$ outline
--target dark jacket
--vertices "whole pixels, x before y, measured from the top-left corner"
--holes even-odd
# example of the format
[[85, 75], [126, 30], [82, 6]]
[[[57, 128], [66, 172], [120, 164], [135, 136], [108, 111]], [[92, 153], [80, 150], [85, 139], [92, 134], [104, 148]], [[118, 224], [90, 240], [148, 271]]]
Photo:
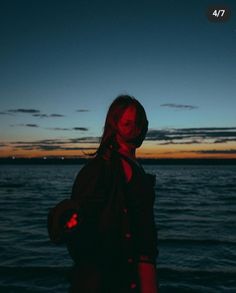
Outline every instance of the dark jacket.
[[[117, 152], [114, 151], [106, 156], [97, 156], [81, 169], [77, 176], [73, 186], [71, 198], [79, 203], [83, 212], [81, 217], [83, 217], [81, 227], [83, 227], [83, 218], [85, 223], [84, 228], [77, 240], [75, 239], [68, 244], [68, 248], [71, 255], [77, 265], [88, 262], [94, 262], [98, 264], [108, 273], [116, 271], [116, 275], [121, 274], [125, 277], [127, 284], [131, 282], [137, 282], [137, 266], [138, 262], [147, 262], [155, 264], [158, 252], [157, 247], [157, 231], [154, 223], [153, 206], [155, 196], [154, 187], [155, 181], [153, 175], [146, 174], [143, 169], [138, 168], [132, 161]], [[133, 171], [133, 175], [130, 182], [126, 184], [124, 173], [121, 164], [121, 157], [129, 161]]]

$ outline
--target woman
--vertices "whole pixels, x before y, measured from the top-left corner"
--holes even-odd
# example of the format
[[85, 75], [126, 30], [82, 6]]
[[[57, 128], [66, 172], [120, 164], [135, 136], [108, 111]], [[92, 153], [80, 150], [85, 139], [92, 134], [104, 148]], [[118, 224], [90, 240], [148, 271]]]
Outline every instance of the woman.
[[119, 293], [131, 292], [146, 293], [157, 293], [156, 267], [157, 247], [157, 233], [153, 218], [154, 186], [154, 176], [145, 173], [143, 169], [136, 160], [136, 148], [140, 147], [147, 133], [148, 123], [143, 106], [134, 98], [123, 94], [115, 99], [108, 110], [103, 133], [99, 147], [94, 157], [78, 174], [73, 186], [71, 199], [77, 202], [83, 212], [81, 222], [86, 223], [72, 240], [68, 241], [68, 249], [75, 263], [72, 275], [70, 292], [87, 293]]

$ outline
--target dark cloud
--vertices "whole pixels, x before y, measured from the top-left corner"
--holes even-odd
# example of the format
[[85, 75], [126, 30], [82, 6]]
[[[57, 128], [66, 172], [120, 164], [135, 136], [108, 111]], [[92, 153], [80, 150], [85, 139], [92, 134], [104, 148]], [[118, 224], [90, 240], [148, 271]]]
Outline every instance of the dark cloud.
[[[203, 154], [211, 154], [215, 155], [226, 154], [236, 154], [236, 149], [232, 149], [216, 150], [209, 149], [207, 150], [195, 150], [195, 151], [193, 150], [189, 151], [183, 150], [177, 151], [180, 153], [189, 153], [194, 154], [192, 153]], [[173, 155], [174, 153], [170, 151], [166, 151], [168, 152], [162, 152], [162, 154], [171, 154]]]
[[59, 114], [50, 114], [49, 117], [65, 117], [65, 115]]
[[18, 126], [29, 127], [33, 127], [37, 128], [40, 127], [36, 124], [12, 124], [9, 126], [13, 127]]
[[34, 114], [31, 116], [44, 118], [45, 116], [45, 118], [50, 116], [46, 115], [48, 114]]
[[24, 145], [19, 145], [21, 146], [14, 145], [13, 148], [15, 150], [20, 150], [18, 149], [23, 150], [35, 150], [39, 149], [35, 146], [30, 145], [26, 144]]
[[88, 128], [82, 127], [74, 127], [73, 130], [86, 131], [88, 131]]
[[224, 150], [204, 150], [192, 151], [190, 152], [205, 154], [236, 154], [236, 149], [226, 149]]
[[32, 114], [36, 113], [40, 113], [40, 111], [35, 109], [25, 109], [19, 108], [21, 109], [12, 109], [8, 110], [8, 112], [13, 113], [28, 113]]
[[171, 139], [167, 137], [169, 131], [167, 130], [149, 130], [146, 136], [146, 140], [160, 140]]
[[32, 109], [25, 109], [19, 108], [21, 109], [11, 109], [6, 112], [1, 112], [1, 114], [19, 113], [23, 113], [32, 114], [33, 117], [47, 118], [54, 117], [65, 117], [65, 115], [54, 113], [50, 114], [46, 114], [40, 113], [40, 110]]
[[25, 126], [30, 127], [40, 127], [36, 124], [25, 124]]
[[208, 143], [222, 143], [228, 141], [236, 141], [236, 127], [213, 128], [207, 128], [189, 128], [171, 129], [157, 130], [153, 129], [148, 131], [146, 138], [147, 141], [157, 141], [161, 144], [175, 144], [179, 143], [181, 144], [185, 144]]
[[60, 151], [75, 150], [95, 150], [98, 148], [92, 147], [63, 147], [59, 145], [48, 145], [44, 144], [32, 145], [23, 144], [25, 145], [15, 146], [14, 145], [14, 149], [18, 149], [31, 150], [51, 151], [55, 151], [60, 150]]
[[236, 127], [205, 127], [201, 128], [184, 128], [176, 129], [182, 131], [182, 130], [191, 131], [205, 131], [209, 130], [210, 131], [215, 130], [213, 131], [224, 130], [230, 131], [232, 130], [236, 130]]
[[73, 150], [94, 150], [98, 149], [96, 147], [82, 146], [65, 146], [68, 144], [81, 142], [82, 143], [86, 143], [85, 140], [82, 139], [80, 142], [79, 139], [49, 139], [34, 141], [27, 141], [29, 142], [22, 141], [18, 141], [12, 142], [9, 144], [13, 147], [12, 148], [17, 150], [21, 149], [26, 150], [35, 150], [50, 151], [54, 151], [58, 150], [62, 151]]
[[231, 138], [227, 139], [228, 138], [224, 139], [218, 139], [215, 141], [213, 142], [216, 143], [225, 143], [235, 141], [236, 143], [236, 136], [235, 138]]
[[[64, 139], [66, 140], [60, 139], [48, 139], [33, 141], [28, 141], [27, 144], [33, 145], [37, 145], [41, 144], [46, 145], [44, 144], [51, 145], [59, 145], [75, 143], [84, 143], [82, 144], [89, 143], [98, 143], [100, 138], [101, 137], [80, 137], [82, 138], [78, 138]], [[16, 141], [9, 144], [14, 145], [24, 145], [27, 143], [24, 141]]]
[[193, 141], [179, 142], [175, 142], [171, 141], [163, 143], [159, 143], [159, 145], [163, 145], [176, 144], [185, 144], [183, 145], [192, 144], [198, 144], [202, 143], [202, 141], [196, 140], [191, 140]]
[[48, 114], [50, 115], [46, 114], [34, 114], [31, 116], [43, 118], [58, 117], [65, 117], [65, 115], [59, 114]]
[[48, 129], [58, 131], [68, 131], [72, 129], [68, 128], [64, 128], [56, 127], [52, 128], [49, 127], [45, 129]]
[[46, 150], [44, 149], [49, 150], [55, 150], [58, 148], [54, 146], [43, 146], [42, 144], [41, 148], [39, 145], [34, 145], [34, 146], [27, 144], [23, 144], [25, 145], [16, 146], [18, 145], [14, 146], [14, 149], [32, 150]]
[[199, 108], [197, 106], [189, 105], [178, 104], [170, 103], [165, 103], [167, 104], [162, 104], [159, 106], [163, 107], [176, 108], [181, 109], [185, 109], [190, 110]]
[[45, 145], [43, 144], [51, 145], [68, 144], [69, 141], [68, 140], [54, 139], [44, 139], [46, 140], [30, 141], [27, 142], [23, 141], [19, 141], [11, 142], [12, 145], [27, 145], [25, 144], [30, 145]]
[[45, 128], [48, 129], [58, 131], [68, 131], [72, 130], [81, 131], [88, 131], [89, 129], [85, 127], [81, 127], [67, 128], [53, 127], [55, 128]]
[[94, 147], [66, 147], [68, 148], [63, 148], [63, 150], [95, 150], [98, 148]]
[[73, 143], [98, 143], [100, 139], [100, 137], [83, 137], [79, 138], [73, 138], [69, 140]]
[[87, 109], [80, 109], [76, 110], [76, 112], [89, 112], [89, 110]]

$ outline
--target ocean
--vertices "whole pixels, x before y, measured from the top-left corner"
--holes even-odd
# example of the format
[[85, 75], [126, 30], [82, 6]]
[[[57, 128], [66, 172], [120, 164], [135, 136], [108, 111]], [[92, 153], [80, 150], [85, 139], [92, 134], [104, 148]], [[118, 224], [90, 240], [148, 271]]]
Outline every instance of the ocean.
[[[236, 292], [236, 166], [218, 165], [143, 165], [144, 169], [148, 172], [156, 175], [156, 196], [154, 208], [155, 221], [158, 227], [159, 251], [157, 262], [160, 289], [160, 293], [210, 292]], [[83, 165], [0, 165], [0, 292], [6, 293], [15, 292], [55, 292], [60, 293], [68, 291], [68, 275], [73, 264], [64, 245], [56, 246], [49, 241], [47, 229], [47, 216], [48, 210], [61, 200], [70, 196], [71, 190], [75, 177]]]

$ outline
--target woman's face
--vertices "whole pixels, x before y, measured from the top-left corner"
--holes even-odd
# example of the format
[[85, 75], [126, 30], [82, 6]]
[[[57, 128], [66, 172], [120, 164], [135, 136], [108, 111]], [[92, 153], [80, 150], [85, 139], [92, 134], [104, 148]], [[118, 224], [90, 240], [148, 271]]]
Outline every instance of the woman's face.
[[124, 112], [118, 122], [117, 127], [117, 134], [118, 142], [128, 143], [129, 144], [134, 146], [135, 148], [134, 140], [137, 138], [141, 131], [137, 126], [136, 117], [136, 108], [132, 106], [129, 106]]

